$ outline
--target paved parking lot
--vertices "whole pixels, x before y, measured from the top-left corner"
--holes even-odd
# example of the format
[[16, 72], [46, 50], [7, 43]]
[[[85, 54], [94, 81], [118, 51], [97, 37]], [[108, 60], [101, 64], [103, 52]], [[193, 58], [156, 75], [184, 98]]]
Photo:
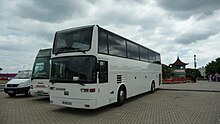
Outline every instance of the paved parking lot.
[[167, 90], [173, 90], [178, 91], [176, 90], [185, 91], [195, 91], [210, 92], [220, 92], [220, 82], [215, 82], [201, 81], [197, 81], [197, 83], [190, 83], [174, 84], [164, 84], [160, 86], [160, 89]]
[[57, 106], [49, 104], [49, 99], [46, 97], [24, 97], [23, 95], [19, 95], [14, 98], [8, 97], [8, 95], [3, 92], [0, 92], [0, 123], [3, 124], [104, 124], [151, 124], [184, 124], [188, 123], [199, 124], [220, 124], [220, 92], [202, 92], [174, 90], [158, 90], [153, 94], [146, 93], [130, 99], [126, 101], [124, 105], [120, 107], [115, 107], [111, 105], [95, 110], [90, 110], [76, 109]]

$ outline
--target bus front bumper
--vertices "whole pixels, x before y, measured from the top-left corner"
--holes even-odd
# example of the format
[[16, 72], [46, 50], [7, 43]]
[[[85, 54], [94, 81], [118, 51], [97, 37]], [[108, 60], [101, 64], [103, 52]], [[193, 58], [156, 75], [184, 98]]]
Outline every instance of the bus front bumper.
[[32, 96], [49, 96], [49, 90], [47, 89], [30, 89], [30, 92]]
[[90, 109], [95, 109], [97, 108], [96, 99], [82, 99], [68, 98], [56, 97], [50, 96], [50, 102], [51, 104], [63, 106], [68, 107], [75, 108]]

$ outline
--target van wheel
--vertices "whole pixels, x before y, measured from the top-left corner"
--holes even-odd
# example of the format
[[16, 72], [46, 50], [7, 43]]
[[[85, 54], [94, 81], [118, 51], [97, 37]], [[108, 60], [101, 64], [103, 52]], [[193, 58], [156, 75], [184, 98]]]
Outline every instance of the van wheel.
[[126, 99], [126, 92], [124, 87], [120, 87], [119, 91], [118, 92], [116, 105], [119, 106], [123, 105], [123, 104]]
[[16, 93], [9, 93], [7, 94], [11, 97], [15, 97], [16, 95]]
[[154, 93], [155, 89], [155, 84], [156, 83], [152, 82], [151, 87], [151, 91], [149, 92]]
[[31, 96], [30, 91], [27, 91], [25, 94], [26, 98], [27, 97]]

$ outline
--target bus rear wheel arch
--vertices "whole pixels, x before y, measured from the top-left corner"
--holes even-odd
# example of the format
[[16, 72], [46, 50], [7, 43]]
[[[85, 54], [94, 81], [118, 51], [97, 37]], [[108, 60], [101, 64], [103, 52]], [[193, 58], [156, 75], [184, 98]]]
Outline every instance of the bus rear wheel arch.
[[121, 85], [118, 91], [117, 98], [116, 106], [120, 106], [124, 104], [125, 101], [127, 96], [126, 88], [123, 84], [122, 87]]

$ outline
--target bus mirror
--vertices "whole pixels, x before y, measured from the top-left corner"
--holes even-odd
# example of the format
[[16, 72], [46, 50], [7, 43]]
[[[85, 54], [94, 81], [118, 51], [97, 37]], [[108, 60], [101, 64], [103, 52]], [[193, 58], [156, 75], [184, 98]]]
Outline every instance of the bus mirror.
[[80, 79], [80, 77], [74, 76], [73, 79], [73, 81], [79, 81]]
[[99, 63], [97, 63], [96, 66], [96, 71], [99, 72], [100, 68]]

